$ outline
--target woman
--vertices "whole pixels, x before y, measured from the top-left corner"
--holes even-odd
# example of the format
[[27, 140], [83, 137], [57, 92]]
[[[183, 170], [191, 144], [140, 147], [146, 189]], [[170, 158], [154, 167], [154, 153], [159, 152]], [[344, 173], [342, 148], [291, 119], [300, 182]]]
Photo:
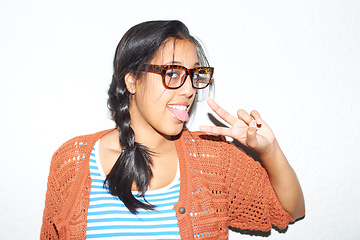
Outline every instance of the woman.
[[[222, 118], [230, 124], [232, 128], [201, 127], [202, 132], [190, 132], [183, 127], [188, 118], [188, 112], [194, 101], [197, 90], [207, 87], [212, 81], [213, 68], [209, 66], [201, 46], [189, 33], [185, 25], [178, 21], [151, 21], [134, 26], [122, 38], [115, 52], [113, 80], [110, 86], [108, 105], [117, 128], [71, 139], [60, 147], [53, 156], [50, 170], [41, 235], [41, 239], [82, 239], [89, 238], [151, 239], [228, 239], [228, 226], [249, 230], [270, 231], [272, 224], [284, 229], [288, 223], [304, 216], [304, 203], [301, 188], [295, 174], [282, 152], [271, 130], [255, 110], [250, 114], [242, 110], [238, 111], [237, 117], [232, 116], [219, 107], [212, 99], [208, 101], [210, 107]], [[260, 164], [226, 141], [224, 136], [230, 136], [257, 152], [262, 160]]]

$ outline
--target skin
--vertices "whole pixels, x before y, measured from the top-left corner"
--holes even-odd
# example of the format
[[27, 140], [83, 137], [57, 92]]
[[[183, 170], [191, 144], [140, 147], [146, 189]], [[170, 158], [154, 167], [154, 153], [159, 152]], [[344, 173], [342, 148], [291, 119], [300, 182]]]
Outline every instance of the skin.
[[230, 128], [211, 126], [204, 126], [200, 127], [201, 130], [209, 134], [228, 136], [233, 138], [249, 148], [254, 150], [259, 154], [262, 164], [267, 171], [272, 185], [278, 198], [285, 210], [289, 212], [294, 219], [299, 219], [305, 215], [305, 207], [303, 195], [301, 187], [295, 173], [283, 153], [271, 129], [261, 117], [257, 111], [253, 110], [250, 114], [241, 109], [237, 111], [237, 117], [230, 114], [222, 108], [213, 100], [209, 98], [208, 104], [215, 113], [232, 126]]
[[[170, 113], [167, 106], [171, 104], [188, 104], [187, 112], [193, 102], [196, 92], [192, 87], [189, 76], [181, 88], [173, 90], [163, 88], [161, 74], [148, 73], [136, 80], [130, 73], [125, 76], [126, 88], [132, 93], [130, 106], [131, 126], [135, 133], [135, 140], [157, 153], [152, 158], [153, 162], [152, 166], [153, 176], [150, 182], [149, 190], [154, 190], [169, 185], [175, 176], [178, 163], [178, 157], [172, 136], [178, 135], [182, 131], [184, 122], [180, 121]], [[229, 136], [237, 140], [246, 146], [256, 151], [259, 155], [265, 168], [269, 175], [271, 183], [283, 207], [296, 219], [303, 217], [305, 213], [303, 194], [300, 185], [294, 172], [280, 148], [272, 131], [257, 111], [252, 111], [250, 114], [243, 110], [239, 110], [236, 117], [227, 112], [210, 99], [208, 104], [216, 114], [230, 124], [231, 128], [226, 128], [211, 126], [204, 126], [199, 129], [209, 134]], [[198, 66], [198, 59], [196, 49], [193, 43], [187, 40], [179, 40], [169, 39], [157, 52], [150, 64], [164, 65], [169, 64], [176, 64], [191, 68]], [[112, 167], [121, 153], [121, 149], [118, 138], [118, 131], [116, 129], [102, 138], [100, 142], [100, 158], [105, 174], [109, 173]], [[132, 190], [137, 190], [134, 184]]]

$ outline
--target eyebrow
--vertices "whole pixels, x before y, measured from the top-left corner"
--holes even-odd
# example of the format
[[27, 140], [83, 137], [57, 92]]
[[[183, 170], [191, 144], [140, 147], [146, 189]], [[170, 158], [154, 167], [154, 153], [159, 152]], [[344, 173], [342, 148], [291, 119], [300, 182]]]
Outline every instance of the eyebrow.
[[[164, 64], [165, 65], [182, 65], [181, 62], [177, 61], [171, 61]], [[194, 67], [199, 66], [200, 66], [199, 62], [196, 62], [194, 65]]]

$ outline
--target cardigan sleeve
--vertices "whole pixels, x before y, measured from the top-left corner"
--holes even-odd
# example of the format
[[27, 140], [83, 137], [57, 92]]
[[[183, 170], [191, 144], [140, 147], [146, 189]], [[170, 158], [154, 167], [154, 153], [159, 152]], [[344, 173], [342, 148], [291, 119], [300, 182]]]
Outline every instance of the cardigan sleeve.
[[273, 225], [282, 229], [286, 228], [289, 223], [294, 221], [288, 212], [285, 211], [277, 197], [275, 192], [271, 184], [266, 171], [259, 162], [256, 161], [241, 150], [232, 144], [228, 144], [229, 148], [226, 150], [230, 160], [228, 168], [227, 180], [229, 187], [228, 203], [229, 211], [229, 226], [245, 230], [269, 231]]
[[63, 144], [54, 154], [51, 161], [47, 189], [40, 239], [84, 239], [86, 232], [86, 216], [87, 212], [89, 187], [85, 187], [91, 184], [91, 179], [86, 178], [84, 170], [88, 170], [88, 160], [93, 144], [94, 140], [90, 141], [88, 136], [81, 136], [72, 139]]
[[60, 147], [54, 154], [51, 161], [49, 177], [48, 178], [47, 190], [40, 239], [86, 239], [86, 228], [87, 214], [91, 184], [91, 180], [89, 168], [89, 158], [95, 142], [107, 133], [115, 129], [108, 129], [94, 134], [79, 136], [69, 140]]
[[61, 212], [62, 206], [64, 205], [62, 196], [61, 191], [61, 184], [59, 181], [60, 177], [58, 170], [61, 166], [60, 162], [62, 157], [61, 157], [63, 150], [61, 146], [54, 154], [51, 161], [49, 174], [48, 178], [46, 196], [45, 203], [45, 207], [43, 212], [43, 216], [40, 237], [41, 240], [46, 239], [59, 239], [59, 233], [56, 227], [55, 219], [57, 215]]

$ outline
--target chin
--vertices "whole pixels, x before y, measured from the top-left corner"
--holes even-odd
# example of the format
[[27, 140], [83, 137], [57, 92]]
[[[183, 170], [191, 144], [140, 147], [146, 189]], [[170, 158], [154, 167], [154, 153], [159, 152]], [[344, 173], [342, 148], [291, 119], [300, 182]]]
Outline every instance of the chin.
[[170, 127], [166, 129], [163, 129], [162, 134], [163, 135], [168, 136], [170, 137], [179, 135], [182, 131], [184, 127], [184, 122], [177, 124], [176, 126], [172, 126], [170, 129]]

